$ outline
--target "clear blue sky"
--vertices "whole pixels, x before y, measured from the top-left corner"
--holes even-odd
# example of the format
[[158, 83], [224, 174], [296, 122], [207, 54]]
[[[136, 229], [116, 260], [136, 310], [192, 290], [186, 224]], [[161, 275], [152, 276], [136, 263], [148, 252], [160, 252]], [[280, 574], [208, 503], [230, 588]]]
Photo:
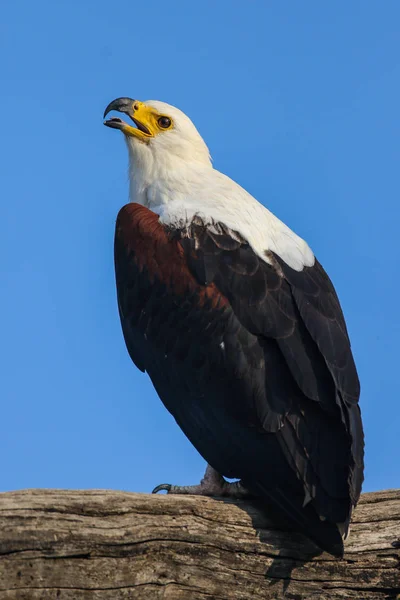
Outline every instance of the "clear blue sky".
[[400, 286], [399, 218], [400, 104], [400, 2], [347, 0], [294, 2], [225, 0], [128, 2], [29, 0], [2, 0], [0, 28], [1, 125], [0, 160], [1, 359], [0, 490], [30, 487], [113, 488], [147, 492], [160, 482], [197, 483], [205, 465], [159, 401], [147, 377], [133, 367], [124, 346], [116, 306], [113, 266], [113, 238], [116, 213], [127, 200], [127, 155], [121, 135], [102, 126], [102, 112], [109, 101], [119, 96], [163, 100], [178, 106], [191, 116], [210, 147], [216, 167], [232, 176], [309, 242], [335, 283], [344, 308], [362, 384], [362, 408], [366, 432], [366, 491], [400, 486], [399, 438], [400, 420], [399, 386]]

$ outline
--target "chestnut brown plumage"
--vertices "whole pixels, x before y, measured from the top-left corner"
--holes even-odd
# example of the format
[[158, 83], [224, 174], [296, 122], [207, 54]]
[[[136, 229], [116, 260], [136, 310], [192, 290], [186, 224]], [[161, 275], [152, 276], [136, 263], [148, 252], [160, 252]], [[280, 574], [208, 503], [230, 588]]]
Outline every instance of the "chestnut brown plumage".
[[197, 217], [186, 227], [181, 229], [161, 224], [158, 215], [142, 205], [131, 203], [121, 209], [116, 223], [115, 262], [119, 309], [124, 336], [130, 356], [139, 369], [148, 373], [160, 397], [186, 435], [209, 464], [226, 477], [242, 479], [246, 488], [276, 508], [321, 547], [339, 556], [343, 551], [342, 533], [347, 531], [351, 511], [360, 494], [363, 466], [363, 435], [358, 401], [359, 385], [343, 314], [332, 284], [319, 262], [298, 272], [270, 250], [267, 262], [258, 257], [241, 234], [216, 221], [210, 227]]

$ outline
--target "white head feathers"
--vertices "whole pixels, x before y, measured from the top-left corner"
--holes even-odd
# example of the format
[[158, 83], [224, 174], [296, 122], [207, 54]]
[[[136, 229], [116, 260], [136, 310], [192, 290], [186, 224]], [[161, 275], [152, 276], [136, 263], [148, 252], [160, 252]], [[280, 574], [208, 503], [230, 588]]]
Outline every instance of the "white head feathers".
[[126, 137], [127, 143], [132, 160], [137, 161], [144, 169], [147, 163], [156, 166], [160, 169], [173, 169], [182, 162], [186, 164], [191, 163], [211, 167], [210, 153], [207, 146], [191, 120], [179, 109], [163, 102], [151, 100], [143, 103], [146, 107], [151, 107], [161, 115], [168, 115], [172, 120], [173, 125], [171, 129], [158, 132], [144, 143], [133, 137]]
[[[130, 177], [130, 200], [144, 205], [160, 215], [160, 221], [171, 226], [184, 227], [198, 214], [211, 228], [214, 222], [222, 222], [231, 229], [238, 231], [264, 261], [269, 262], [267, 251], [272, 250], [294, 269], [300, 271], [306, 266], [313, 266], [315, 258], [309, 246], [283, 223], [235, 182], [212, 167], [208, 148], [190, 119], [180, 110], [165, 103], [151, 100], [140, 104], [146, 117], [152, 136], [142, 140], [140, 136], [126, 136], [130, 159], [129, 173]], [[171, 119], [171, 127], [164, 131], [156, 125], [160, 115]]]

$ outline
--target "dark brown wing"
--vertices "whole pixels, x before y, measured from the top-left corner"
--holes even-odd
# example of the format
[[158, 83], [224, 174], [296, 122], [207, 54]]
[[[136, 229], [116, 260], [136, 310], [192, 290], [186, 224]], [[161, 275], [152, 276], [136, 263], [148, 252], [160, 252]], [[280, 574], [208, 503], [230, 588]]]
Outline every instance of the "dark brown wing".
[[240, 236], [217, 224], [211, 231], [198, 220], [186, 231], [169, 231], [160, 225], [157, 215], [140, 206], [132, 204], [122, 208], [117, 220], [115, 258], [118, 297], [122, 326], [130, 355], [139, 368], [148, 372], [161, 398], [188, 437], [207, 461], [225, 476], [241, 478], [250, 489], [269, 500], [321, 546], [340, 553], [341, 541], [335, 523], [346, 523], [359, 494], [362, 477], [362, 431], [358, 404], [359, 387], [342, 313], [331, 283], [319, 265], [298, 274], [273, 255], [273, 266], [259, 259]]
[[[215, 224], [211, 231], [197, 219], [188, 230], [182, 241], [192, 271], [201, 283], [214, 282], [218, 289], [229, 301], [235, 314], [248, 331], [257, 336], [264, 349], [266, 376], [266, 394], [261, 399], [260, 414], [263, 418], [263, 426], [267, 431], [276, 426], [276, 419], [271, 419], [271, 415], [279, 415], [279, 423], [289, 422], [293, 427], [281, 430], [282, 441], [300, 477], [315, 487], [312, 476], [307, 476], [308, 462], [312, 463], [316, 477], [331, 497], [350, 496], [352, 504], [356, 503], [360, 494], [363, 477], [363, 431], [358, 403], [360, 388], [343, 313], [335, 290], [328, 276], [318, 261], [311, 267], [306, 267], [300, 272], [294, 270], [279, 257], [271, 252], [266, 253], [267, 262], [258, 258], [249, 245], [237, 232], [231, 232], [222, 224]], [[277, 382], [277, 371], [280, 379], [290, 380], [302, 397], [290, 403], [291, 394]], [[326, 422], [326, 432], [321, 426]], [[313, 423], [307, 412], [313, 415]]]

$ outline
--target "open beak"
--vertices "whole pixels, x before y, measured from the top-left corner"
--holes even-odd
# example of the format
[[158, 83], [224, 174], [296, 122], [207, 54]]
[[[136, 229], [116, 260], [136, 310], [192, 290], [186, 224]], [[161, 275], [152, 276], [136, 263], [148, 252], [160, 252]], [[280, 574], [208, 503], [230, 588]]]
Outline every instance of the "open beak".
[[127, 136], [135, 137], [143, 141], [147, 140], [153, 136], [151, 129], [151, 114], [148, 107], [142, 102], [126, 97], [116, 99], [109, 103], [105, 110], [103, 119], [112, 111], [116, 111], [128, 115], [136, 126], [135, 128], [121, 119], [116, 117], [111, 118], [104, 121], [104, 125], [111, 128], [119, 129]]

